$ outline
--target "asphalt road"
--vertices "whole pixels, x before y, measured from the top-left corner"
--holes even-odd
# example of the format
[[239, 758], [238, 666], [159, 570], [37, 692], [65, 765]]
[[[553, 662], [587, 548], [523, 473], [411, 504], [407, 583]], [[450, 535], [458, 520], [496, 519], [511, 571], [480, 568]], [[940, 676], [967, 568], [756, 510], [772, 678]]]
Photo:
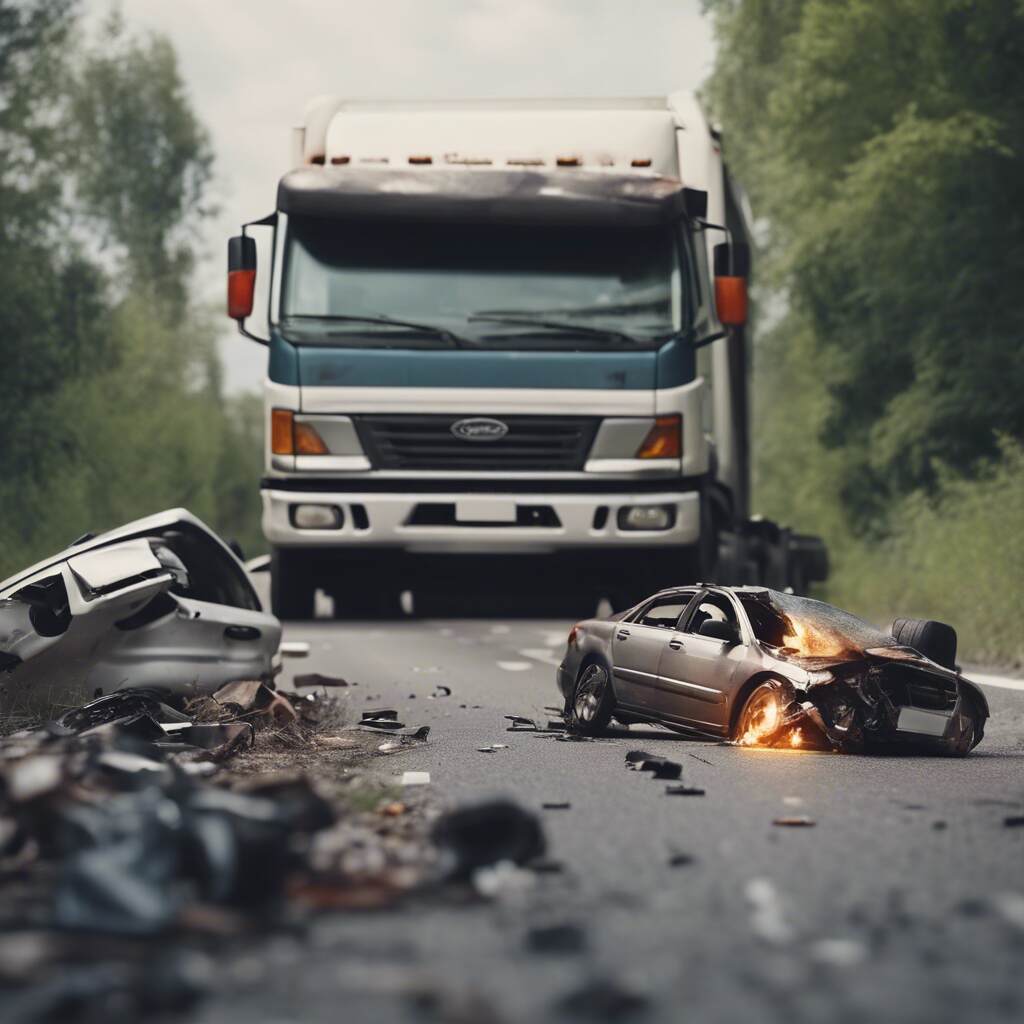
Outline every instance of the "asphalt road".
[[[374, 762], [381, 772], [430, 771], [433, 794], [450, 805], [506, 794], [542, 816], [552, 855], [566, 870], [483, 906], [416, 904], [397, 911], [324, 920], [306, 940], [275, 939], [270, 964], [254, 962], [251, 996], [232, 997], [232, 1018], [281, 1021], [524, 1020], [572, 1019], [564, 1000], [570, 993], [613, 986], [647, 1000], [635, 1019], [703, 1021], [973, 1021], [1021, 1019], [1024, 1003], [1024, 827], [1006, 827], [1004, 818], [1024, 814], [1024, 688], [987, 687], [993, 713], [983, 744], [966, 760], [737, 749], [638, 726], [592, 743], [560, 742], [551, 735], [506, 732], [507, 713], [548, 719], [543, 707], [559, 703], [554, 674], [569, 624], [555, 621], [404, 621], [389, 623], [312, 622], [288, 626], [285, 638], [311, 641], [311, 656], [287, 669], [338, 674], [361, 684], [348, 690], [353, 710], [394, 706], [408, 725], [431, 725], [430, 742]], [[639, 746], [683, 762], [685, 783], [706, 789], [704, 797], [666, 796], [664, 783], [624, 769], [624, 754]], [[586, 938], [584, 951], [541, 955], [526, 947], [529, 928], [564, 923], [580, 925]], [[808, 815], [814, 827], [779, 828], [773, 818]], [[225, 1020], [225, 1006], [213, 999], [200, 1019]], [[625, 1006], [607, 1005], [613, 1019], [632, 1019]], [[477, 747], [506, 742], [508, 749], [482, 754]], [[452, 688], [451, 696], [431, 697], [440, 683]], [[564, 802], [568, 810], [542, 810], [544, 802]]]

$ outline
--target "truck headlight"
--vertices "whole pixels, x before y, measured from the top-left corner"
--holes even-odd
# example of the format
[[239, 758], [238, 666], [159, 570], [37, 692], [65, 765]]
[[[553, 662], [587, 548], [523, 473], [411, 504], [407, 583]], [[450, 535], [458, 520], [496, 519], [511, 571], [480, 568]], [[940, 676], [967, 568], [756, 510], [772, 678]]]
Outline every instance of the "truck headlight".
[[341, 509], [333, 505], [315, 504], [296, 504], [291, 506], [291, 522], [294, 527], [300, 529], [339, 529], [343, 523], [343, 515]]
[[649, 531], [666, 530], [672, 527], [675, 521], [675, 507], [671, 505], [638, 505], [621, 508], [618, 513], [617, 520], [619, 529], [626, 531]]

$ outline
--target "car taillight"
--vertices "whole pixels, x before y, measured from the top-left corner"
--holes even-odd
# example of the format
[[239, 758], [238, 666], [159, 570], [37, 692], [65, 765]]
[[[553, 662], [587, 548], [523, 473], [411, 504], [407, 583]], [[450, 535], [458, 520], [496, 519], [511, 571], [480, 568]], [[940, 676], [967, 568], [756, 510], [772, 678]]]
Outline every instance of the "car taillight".
[[578, 642], [579, 637], [583, 632], [583, 626], [577, 622], [570, 630], [568, 636], [568, 646], [575, 646]]

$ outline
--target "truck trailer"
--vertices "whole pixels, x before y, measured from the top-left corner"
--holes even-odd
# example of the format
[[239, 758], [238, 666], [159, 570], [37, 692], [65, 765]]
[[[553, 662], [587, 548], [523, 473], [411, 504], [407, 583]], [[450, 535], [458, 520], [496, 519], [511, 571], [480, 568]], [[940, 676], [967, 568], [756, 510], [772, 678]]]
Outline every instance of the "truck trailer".
[[[229, 241], [228, 311], [245, 336], [268, 346], [263, 529], [271, 549], [273, 612], [284, 618], [311, 617], [317, 588], [333, 596], [336, 615], [397, 614], [402, 592], [411, 591], [416, 612], [447, 611], [485, 595], [523, 596], [539, 614], [550, 600], [567, 602], [586, 615], [602, 595], [621, 608], [662, 586], [711, 580], [804, 589], [828, 574], [823, 543], [751, 515], [747, 311], [749, 217], [723, 160], [721, 141], [692, 94], [678, 93], [655, 99], [392, 103], [321, 97], [311, 102], [292, 137], [291, 167], [278, 182], [275, 210]], [[272, 230], [267, 338], [249, 331], [256, 281], [255, 225]]]

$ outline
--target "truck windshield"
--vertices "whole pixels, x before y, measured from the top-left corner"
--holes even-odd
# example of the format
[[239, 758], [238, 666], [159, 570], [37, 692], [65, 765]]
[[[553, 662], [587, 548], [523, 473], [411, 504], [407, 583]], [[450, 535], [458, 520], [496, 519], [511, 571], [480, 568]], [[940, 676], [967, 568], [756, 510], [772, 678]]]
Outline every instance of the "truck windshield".
[[452, 347], [453, 343], [490, 348], [595, 349], [653, 347], [688, 324], [689, 304], [685, 296], [679, 243], [673, 226], [637, 227], [548, 226], [427, 222], [356, 222], [292, 217], [288, 227], [281, 304], [281, 329], [296, 343], [380, 347]]

